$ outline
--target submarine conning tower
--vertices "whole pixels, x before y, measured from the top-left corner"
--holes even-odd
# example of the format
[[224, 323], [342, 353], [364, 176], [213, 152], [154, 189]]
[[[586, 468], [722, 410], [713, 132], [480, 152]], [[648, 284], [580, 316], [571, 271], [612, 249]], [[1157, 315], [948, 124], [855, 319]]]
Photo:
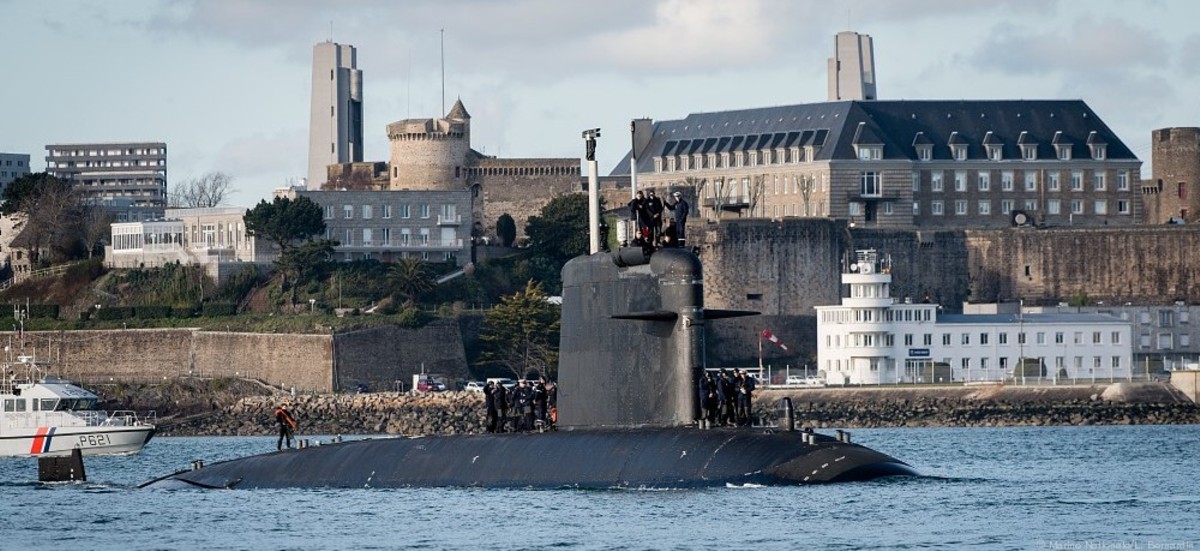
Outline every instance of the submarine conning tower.
[[637, 247], [624, 247], [612, 253], [599, 253], [570, 260], [563, 268], [563, 303], [559, 365], [558, 426], [563, 429], [614, 427], [674, 427], [694, 424], [699, 414], [697, 383], [705, 366], [705, 320], [756, 313], [704, 310], [702, 267], [698, 256], [684, 249], [665, 248], [653, 252]]

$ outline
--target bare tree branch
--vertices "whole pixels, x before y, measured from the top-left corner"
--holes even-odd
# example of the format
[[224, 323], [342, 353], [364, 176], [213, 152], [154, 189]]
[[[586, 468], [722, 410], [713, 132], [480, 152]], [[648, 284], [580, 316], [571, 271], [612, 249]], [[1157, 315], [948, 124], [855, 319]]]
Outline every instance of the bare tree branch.
[[203, 208], [219, 206], [236, 191], [232, 187], [232, 178], [226, 173], [215, 171], [204, 174], [200, 177], [187, 180], [175, 186], [174, 192], [169, 195], [169, 203], [172, 208]]

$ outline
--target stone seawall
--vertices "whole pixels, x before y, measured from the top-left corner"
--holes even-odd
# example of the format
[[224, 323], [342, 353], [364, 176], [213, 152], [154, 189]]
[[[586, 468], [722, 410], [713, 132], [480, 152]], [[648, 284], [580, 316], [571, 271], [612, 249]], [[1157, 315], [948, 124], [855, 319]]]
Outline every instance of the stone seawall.
[[[1061, 387], [957, 387], [910, 389], [859, 388], [853, 389], [773, 390], [759, 392], [756, 398], [756, 418], [774, 420], [778, 412], [777, 404], [784, 396], [792, 398], [800, 427], [901, 427], [1132, 424], [1200, 424], [1200, 408], [1171, 386], [1157, 383], [1120, 383], [1112, 385]], [[414, 395], [398, 393], [302, 396], [282, 399], [290, 402], [300, 425], [300, 435], [391, 434], [409, 435], [482, 433], [486, 422], [481, 393], [449, 392], [437, 394]], [[162, 435], [255, 435], [276, 434], [271, 411], [280, 398], [250, 396], [209, 415], [173, 423], [167, 420], [161, 428]]]

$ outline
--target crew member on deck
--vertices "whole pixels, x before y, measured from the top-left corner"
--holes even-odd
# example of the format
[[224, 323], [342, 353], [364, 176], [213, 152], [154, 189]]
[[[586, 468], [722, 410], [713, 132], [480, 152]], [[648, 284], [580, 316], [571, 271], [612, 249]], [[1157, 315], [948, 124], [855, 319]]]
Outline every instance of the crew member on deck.
[[287, 447], [291, 450], [294, 431], [297, 429], [297, 423], [284, 404], [280, 404], [275, 408], [274, 415], [279, 428], [279, 438], [277, 444], [277, 450], [281, 450], [286, 437]]

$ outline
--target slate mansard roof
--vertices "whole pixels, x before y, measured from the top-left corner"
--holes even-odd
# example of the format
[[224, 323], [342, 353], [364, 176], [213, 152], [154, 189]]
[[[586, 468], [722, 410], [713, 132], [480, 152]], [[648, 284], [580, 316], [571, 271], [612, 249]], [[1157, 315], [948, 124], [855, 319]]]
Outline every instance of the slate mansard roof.
[[[857, 135], [861, 143], [882, 142], [884, 159], [918, 160], [915, 144], [931, 143], [933, 160], [952, 160], [951, 142], [967, 145], [968, 159], [988, 159], [985, 143], [1002, 147], [1003, 160], [1022, 159], [1019, 142], [1036, 146], [1038, 160], [1056, 159], [1055, 143], [1072, 147], [1071, 159], [1091, 159], [1089, 145], [1106, 145], [1106, 160], [1138, 161], [1135, 155], [1083, 100], [898, 100], [894, 101], [841, 101], [692, 114], [681, 120], [658, 121], [653, 124], [653, 136], [638, 160], [638, 173], [653, 173], [654, 158], [674, 155], [815, 146], [815, 161], [857, 159], [854, 140]], [[612, 176], [629, 174], [629, 152], [613, 169]]]

